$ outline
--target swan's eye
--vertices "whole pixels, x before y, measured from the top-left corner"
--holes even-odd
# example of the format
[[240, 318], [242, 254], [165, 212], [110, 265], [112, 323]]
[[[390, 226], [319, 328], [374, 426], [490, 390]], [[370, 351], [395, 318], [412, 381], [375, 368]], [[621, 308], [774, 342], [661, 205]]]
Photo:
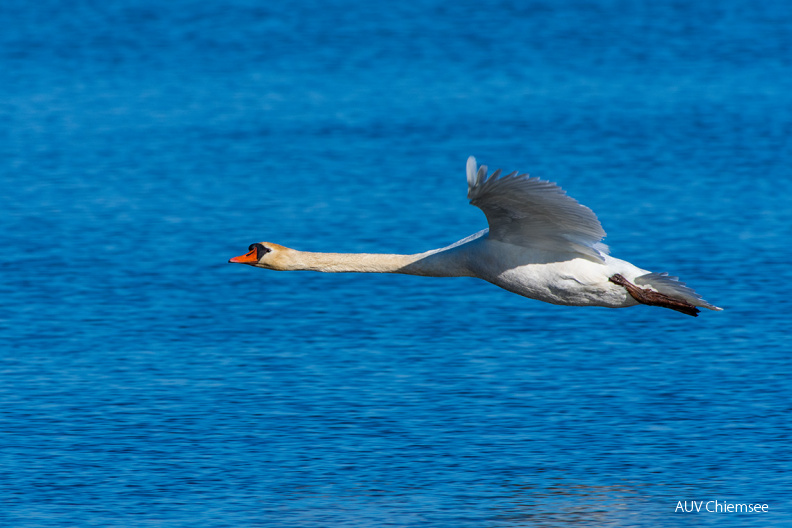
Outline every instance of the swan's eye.
[[267, 247], [260, 243], [254, 243], [249, 246], [249, 251], [253, 251], [255, 249], [257, 252], [257, 257], [260, 258], [265, 254], [272, 251], [271, 249]]

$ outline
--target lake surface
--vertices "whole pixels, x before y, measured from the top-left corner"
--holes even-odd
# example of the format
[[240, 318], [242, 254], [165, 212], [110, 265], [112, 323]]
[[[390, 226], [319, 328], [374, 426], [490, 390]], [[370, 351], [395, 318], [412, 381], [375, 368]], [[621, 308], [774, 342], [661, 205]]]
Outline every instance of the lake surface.
[[[453, 3], [424, 0], [381, 7], [357, 2], [121, 1], [99, 7], [10, 0], [0, 6], [0, 524], [11, 527], [266, 527], [792, 526], [792, 361], [790, 355], [792, 195], [792, 9], [787, 1], [645, 4], [613, 1]], [[466, 203], [465, 161], [470, 154], [489, 165], [554, 180], [600, 216], [613, 255], [648, 269], [676, 274], [724, 311], [693, 317], [645, 306], [622, 310], [553, 306], [513, 295], [477, 279], [274, 272], [226, 263], [262, 239], [311, 251], [412, 253], [444, 246], [487, 226], [482, 212]], [[674, 513], [679, 500], [768, 504], [762, 514]]]

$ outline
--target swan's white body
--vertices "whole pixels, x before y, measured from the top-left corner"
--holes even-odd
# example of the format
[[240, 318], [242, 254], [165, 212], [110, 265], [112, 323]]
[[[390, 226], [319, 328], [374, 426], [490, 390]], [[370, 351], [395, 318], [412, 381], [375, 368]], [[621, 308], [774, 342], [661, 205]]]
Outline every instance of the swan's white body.
[[487, 178], [487, 166], [478, 167], [472, 156], [467, 163], [468, 197], [472, 204], [483, 209], [490, 227], [447, 247], [413, 255], [314, 253], [297, 251], [272, 243], [251, 244], [250, 253], [230, 260], [275, 270], [310, 270], [324, 272], [379, 272], [434, 276], [465, 276], [481, 278], [513, 293], [553, 304], [618, 308], [638, 305], [639, 301], [622, 285], [611, 280], [616, 274], [647, 291], [656, 292], [690, 306], [718, 310], [674, 277], [650, 272], [608, 255], [608, 247], [600, 242], [606, 234], [593, 212], [570, 197], [556, 184], [514, 173], [502, 177], [500, 169]]

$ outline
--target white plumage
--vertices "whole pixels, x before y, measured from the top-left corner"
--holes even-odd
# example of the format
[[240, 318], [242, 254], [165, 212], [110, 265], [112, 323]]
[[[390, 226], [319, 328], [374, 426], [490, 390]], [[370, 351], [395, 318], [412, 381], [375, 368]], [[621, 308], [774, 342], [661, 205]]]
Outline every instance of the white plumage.
[[467, 160], [468, 196], [470, 203], [480, 208], [486, 216], [490, 227], [444, 248], [411, 255], [315, 253], [304, 252], [265, 242], [250, 245], [250, 252], [229, 261], [276, 270], [310, 270], [328, 272], [380, 272], [435, 276], [470, 276], [480, 278], [519, 295], [555, 304], [584, 306], [625, 307], [641, 303], [665, 307], [696, 316], [698, 307], [718, 310], [677, 279], [665, 273], [653, 273], [611, 256], [607, 246], [601, 242], [606, 234], [593, 211], [570, 197], [556, 184], [514, 172], [503, 176], [499, 169], [487, 177], [487, 166], [478, 167], [474, 157]]

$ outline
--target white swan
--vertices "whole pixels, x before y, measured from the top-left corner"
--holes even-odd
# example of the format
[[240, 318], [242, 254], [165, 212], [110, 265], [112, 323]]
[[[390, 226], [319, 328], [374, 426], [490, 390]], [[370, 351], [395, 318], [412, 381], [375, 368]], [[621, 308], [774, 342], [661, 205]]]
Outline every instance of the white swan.
[[499, 169], [487, 178], [487, 166], [477, 167], [475, 158], [471, 157], [467, 161], [468, 199], [485, 213], [490, 227], [447, 247], [411, 255], [387, 254], [352, 254], [303, 252], [266, 242], [252, 244], [247, 254], [233, 258], [229, 262], [276, 270], [308, 270], [324, 272], [369, 272], [396, 273], [429, 276], [461, 276], [478, 277], [516, 294], [554, 304], [619, 308], [643, 304], [666, 307], [693, 316], [699, 314], [697, 307], [722, 310], [706, 301], [676, 278], [664, 273], [653, 273], [608, 255], [608, 247], [600, 242], [605, 233], [593, 211], [574, 200], [555, 184], [515, 172], [502, 176]]

